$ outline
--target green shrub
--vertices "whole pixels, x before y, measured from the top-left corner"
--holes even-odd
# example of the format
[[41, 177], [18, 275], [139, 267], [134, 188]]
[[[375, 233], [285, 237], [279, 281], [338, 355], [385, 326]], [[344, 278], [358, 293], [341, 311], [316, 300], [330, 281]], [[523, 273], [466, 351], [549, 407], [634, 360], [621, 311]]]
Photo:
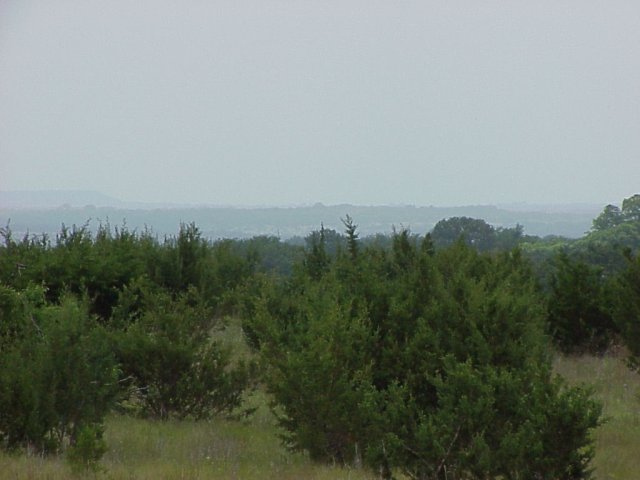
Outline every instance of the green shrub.
[[374, 335], [366, 324], [366, 312], [355, 313], [358, 308], [352, 304], [342, 304], [327, 285], [305, 284], [305, 297], [299, 298], [295, 313], [290, 317], [271, 318], [266, 304], [258, 305], [256, 318], [263, 347], [263, 355], [270, 363], [266, 380], [270, 391], [285, 412], [277, 418], [286, 430], [285, 441], [291, 448], [307, 450], [313, 459], [346, 462], [353, 460], [355, 435], [366, 427], [366, 421], [362, 413], [362, 407], [371, 388], [370, 353]]
[[396, 468], [411, 478], [588, 478], [592, 448], [590, 432], [599, 422], [600, 408], [587, 391], [568, 388], [552, 378], [548, 340], [544, 332], [545, 308], [532, 279], [531, 270], [518, 251], [485, 257], [461, 242], [435, 253], [428, 243], [418, 247], [405, 232], [395, 236], [392, 251], [350, 249], [323, 271], [299, 269], [291, 281], [258, 299], [254, 318], [247, 320], [257, 338], [267, 370], [266, 384], [282, 412], [280, 423], [288, 431], [287, 440], [293, 448], [308, 450], [314, 459], [347, 463], [362, 460], [388, 478]]
[[75, 473], [96, 472], [100, 470], [99, 462], [102, 457], [107, 451], [106, 443], [103, 438], [104, 432], [102, 425], [93, 425], [86, 425], [79, 429], [75, 442], [66, 450], [66, 459]]
[[631, 362], [635, 368], [640, 370], [640, 254], [634, 257], [630, 255], [627, 258], [627, 266], [611, 283], [610, 290], [610, 294], [612, 301], [612, 306], [613, 317], [616, 324], [620, 331], [622, 339], [629, 350]]
[[565, 352], [587, 351], [596, 352], [602, 352], [609, 346], [617, 330], [610, 313], [606, 295], [605, 282], [601, 269], [578, 260], [573, 260], [565, 253], [561, 253], [556, 256], [554, 263], [554, 270], [551, 282], [551, 291], [548, 297], [548, 322], [555, 342], [559, 348]]
[[64, 297], [60, 306], [34, 306], [28, 303], [28, 295], [24, 293], [14, 293], [19, 302], [27, 302], [22, 313], [16, 311], [14, 320], [23, 332], [4, 344], [0, 354], [0, 438], [5, 448], [30, 447], [43, 452], [61, 450], [67, 442], [74, 444], [80, 429], [87, 424], [100, 425], [115, 399], [117, 392], [118, 369], [104, 331], [89, 314], [87, 304], [69, 296]]
[[174, 298], [168, 293], [151, 285], [142, 283], [124, 290], [112, 321], [112, 325], [121, 325], [122, 329], [112, 333], [124, 378], [132, 380], [132, 391], [140, 403], [142, 415], [165, 419], [169, 416], [203, 418], [215, 413], [228, 412], [239, 405], [243, 391], [251, 385], [252, 367], [241, 362], [231, 366], [231, 352], [211, 339], [211, 330], [216, 327], [211, 310], [193, 287]]

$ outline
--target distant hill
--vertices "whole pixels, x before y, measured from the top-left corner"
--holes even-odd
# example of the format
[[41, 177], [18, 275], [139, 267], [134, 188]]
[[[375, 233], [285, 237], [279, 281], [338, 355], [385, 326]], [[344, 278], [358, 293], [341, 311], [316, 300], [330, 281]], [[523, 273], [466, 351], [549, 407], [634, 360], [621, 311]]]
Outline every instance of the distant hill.
[[4, 209], [11, 208], [23, 209], [44, 208], [54, 208], [66, 206], [73, 207], [82, 207], [91, 205], [97, 207], [117, 207], [123, 205], [122, 201], [99, 192], [79, 190], [50, 190], [48, 191], [12, 191], [0, 192], [0, 208]]
[[181, 222], [195, 222], [206, 237], [213, 238], [245, 238], [257, 235], [275, 235], [284, 239], [296, 236], [304, 236], [322, 226], [340, 231], [344, 230], [340, 219], [348, 214], [353, 218], [363, 236], [379, 233], [390, 233], [393, 228], [410, 228], [413, 232], [423, 234], [431, 230], [439, 220], [456, 216], [480, 218], [497, 227], [511, 227], [521, 223], [526, 234], [542, 236], [559, 235], [574, 238], [580, 237], [590, 229], [592, 220], [603, 208], [596, 206], [566, 206], [564, 210], [558, 205], [537, 206], [528, 210], [526, 205], [441, 207], [427, 206], [366, 206], [342, 205], [326, 206], [321, 204], [299, 207], [266, 207], [262, 208], [161, 206], [152, 204], [129, 204], [96, 192], [0, 192], [0, 226], [9, 225], [17, 237], [27, 233], [55, 235], [63, 223], [68, 226], [88, 224], [94, 230], [100, 222], [120, 226], [124, 222], [130, 230], [150, 229], [160, 236], [176, 234]]

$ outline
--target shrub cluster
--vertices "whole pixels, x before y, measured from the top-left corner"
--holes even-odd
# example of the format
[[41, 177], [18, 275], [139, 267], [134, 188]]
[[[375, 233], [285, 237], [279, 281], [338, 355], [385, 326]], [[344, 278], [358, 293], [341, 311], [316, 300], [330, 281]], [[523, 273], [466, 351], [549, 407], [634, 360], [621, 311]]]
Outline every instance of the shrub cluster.
[[226, 413], [239, 405], [243, 390], [250, 385], [252, 374], [251, 366], [239, 361], [230, 369], [231, 351], [211, 339], [211, 330], [218, 327], [211, 310], [202, 299], [198, 291], [191, 288], [174, 298], [162, 290], [154, 292], [152, 285], [135, 285], [124, 289], [112, 320], [123, 327], [113, 331], [112, 336], [124, 378], [128, 379], [135, 406], [140, 414], [162, 419], [172, 417], [201, 419], [216, 413]]
[[266, 385], [283, 411], [280, 420], [290, 447], [307, 450], [314, 459], [344, 462], [363, 461], [389, 478], [395, 468], [412, 478], [586, 478], [592, 451], [589, 433], [599, 422], [600, 408], [583, 389], [566, 387], [552, 376], [545, 326], [544, 302], [535, 287], [526, 262], [517, 251], [496, 256], [480, 255], [460, 241], [450, 248], [434, 252], [429, 239], [417, 247], [405, 231], [395, 235], [391, 252], [372, 248], [360, 252], [352, 230], [350, 249], [329, 262], [322, 248], [322, 238], [290, 281], [260, 296], [255, 302], [255, 315], [246, 322], [267, 367]]
[[44, 302], [42, 289], [30, 289], [20, 292], [0, 285], [0, 319], [3, 330], [0, 335], [0, 441], [5, 448], [28, 447], [38, 452], [58, 451], [67, 443], [74, 444], [81, 429], [101, 424], [118, 392], [119, 368], [102, 326], [89, 314], [86, 302], [70, 297], [62, 298], [59, 305], [49, 305]]
[[212, 340], [212, 332], [221, 327], [220, 316], [233, 296], [232, 292], [252, 273], [252, 263], [232, 250], [228, 242], [208, 243], [194, 225], [183, 225], [177, 237], [159, 242], [147, 232], [139, 235], [126, 230], [102, 226], [94, 236], [85, 228], [63, 229], [53, 244], [45, 237], [28, 237], [16, 242], [8, 229], [3, 229], [4, 245], [0, 250], [0, 446], [9, 449], [25, 447], [43, 453], [60, 451], [70, 446], [69, 457], [74, 464], [89, 468], [103, 452], [102, 426], [106, 413], [117, 404], [143, 415], [159, 418], [180, 417], [202, 418], [219, 413], [228, 413], [240, 404], [242, 392], [253, 384], [254, 368], [240, 361], [232, 362], [229, 349]]
[[[520, 228], [497, 229], [480, 220], [456, 217], [442, 221], [423, 238], [405, 231], [360, 240], [353, 219], [345, 218], [345, 235], [323, 228], [292, 245], [270, 237], [208, 242], [194, 224], [182, 225], [177, 236], [160, 241], [149, 232], [137, 233], [105, 225], [93, 235], [87, 227], [63, 229], [53, 242], [45, 236], [14, 240], [9, 229], [0, 229], [5, 244], [0, 247], [0, 449], [28, 448], [38, 452], [65, 451], [74, 468], [93, 469], [105, 449], [103, 419], [111, 408], [154, 418], [203, 418], [230, 411], [240, 405], [243, 392], [255, 385], [259, 370], [213, 339], [226, 314], [241, 315], [246, 340], [262, 360], [260, 381], [271, 394], [286, 443], [319, 461], [364, 464], [388, 478], [399, 471], [410, 478], [588, 478], [593, 446], [590, 434], [600, 421], [600, 408], [587, 389], [567, 387], [551, 373], [552, 342], [565, 352], [604, 351], [614, 340], [626, 343], [636, 366], [640, 364], [640, 275], [638, 197], [630, 197], [619, 212], [610, 206], [594, 224], [594, 231], [578, 242], [550, 242], [543, 261], [533, 248], [509, 250], [529, 240]], [[536, 260], [534, 272], [527, 256]]]

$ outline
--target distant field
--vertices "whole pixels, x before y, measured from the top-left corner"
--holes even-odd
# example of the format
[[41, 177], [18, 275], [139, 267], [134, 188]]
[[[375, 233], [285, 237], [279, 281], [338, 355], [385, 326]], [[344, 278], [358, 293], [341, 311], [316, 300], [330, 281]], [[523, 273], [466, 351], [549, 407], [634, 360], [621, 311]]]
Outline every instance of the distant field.
[[[110, 449], [102, 461], [103, 470], [95, 478], [114, 479], [314, 479], [373, 479], [377, 476], [364, 470], [315, 465], [304, 455], [290, 453], [280, 445], [277, 429], [262, 394], [256, 394], [249, 401], [260, 408], [248, 421], [215, 420], [210, 422], [169, 421], [163, 423], [113, 415], [107, 421], [106, 439]], [[559, 357], [555, 362], [556, 371], [567, 378], [571, 383], [592, 382], [598, 397], [603, 401], [605, 414], [609, 419], [596, 433], [597, 452], [594, 464], [597, 480], [617, 480], [638, 478], [640, 466], [640, 376], [628, 370], [621, 359], [613, 356], [597, 357]], [[2, 454], [0, 458], [0, 479], [43, 479], [58, 480], [72, 477], [72, 473], [63, 458], [43, 458], [21, 454], [14, 456]]]

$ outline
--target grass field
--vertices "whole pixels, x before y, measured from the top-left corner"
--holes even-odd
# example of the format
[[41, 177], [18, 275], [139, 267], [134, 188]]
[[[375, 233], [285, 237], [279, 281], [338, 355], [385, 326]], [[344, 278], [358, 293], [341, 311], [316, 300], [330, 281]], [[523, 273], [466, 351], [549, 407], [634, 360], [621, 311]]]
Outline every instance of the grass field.
[[629, 370], [621, 356], [585, 357], [558, 357], [555, 363], [556, 371], [573, 384], [585, 382], [593, 385], [596, 395], [603, 403], [604, 415], [607, 420], [596, 432], [596, 455], [594, 460], [595, 476], [598, 480], [631, 480], [640, 478], [640, 375]]
[[[289, 452], [281, 446], [273, 418], [262, 398], [253, 398], [262, 405], [249, 421], [219, 420], [194, 422], [186, 421], [150, 421], [115, 415], [110, 416], [106, 423], [106, 441], [110, 449], [101, 461], [102, 471], [95, 475], [75, 475], [76, 478], [94, 477], [102, 479], [240, 479], [362, 479], [373, 478], [367, 472], [313, 464], [306, 456]], [[46, 458], [24, 455], [8, 456], [4, 453], [0, 458], [0, 479], [63, 479], [73, 477], [73, 473], [63, 458]]]
[[[94, 476], [103, 479], [374, 479], [374, 474], [361, 470], [315, 465], [304, 455], [290, 453], [281, 446], [274, 420], [267, 407], [265, 397], [257, 393], [250, 401], [259, 406], [255, 414], [247, 421], [217, 420], [206, 422], [170, 421], [158, 422], [113, 415], [107, 419], [106, 439], [110, 449], [101, 462], [102, 471]], [[558, 357], [555, 363], [556, 371], [573, 383], [589, 382], [593, 384], [597, 397], [603, 401], [605, 414], [609, 420], [595, 432], [597, 453], [594, 463], [597, 480], [615, 480], [640, 478], [640, 376], [628, 370], [622, 360], [616, 356], [592, 357]], [[14, 456], [0, 454], [0, 479], [64, 479], [74, 476], [63, 458], [43, 458], [22, 453]]]

